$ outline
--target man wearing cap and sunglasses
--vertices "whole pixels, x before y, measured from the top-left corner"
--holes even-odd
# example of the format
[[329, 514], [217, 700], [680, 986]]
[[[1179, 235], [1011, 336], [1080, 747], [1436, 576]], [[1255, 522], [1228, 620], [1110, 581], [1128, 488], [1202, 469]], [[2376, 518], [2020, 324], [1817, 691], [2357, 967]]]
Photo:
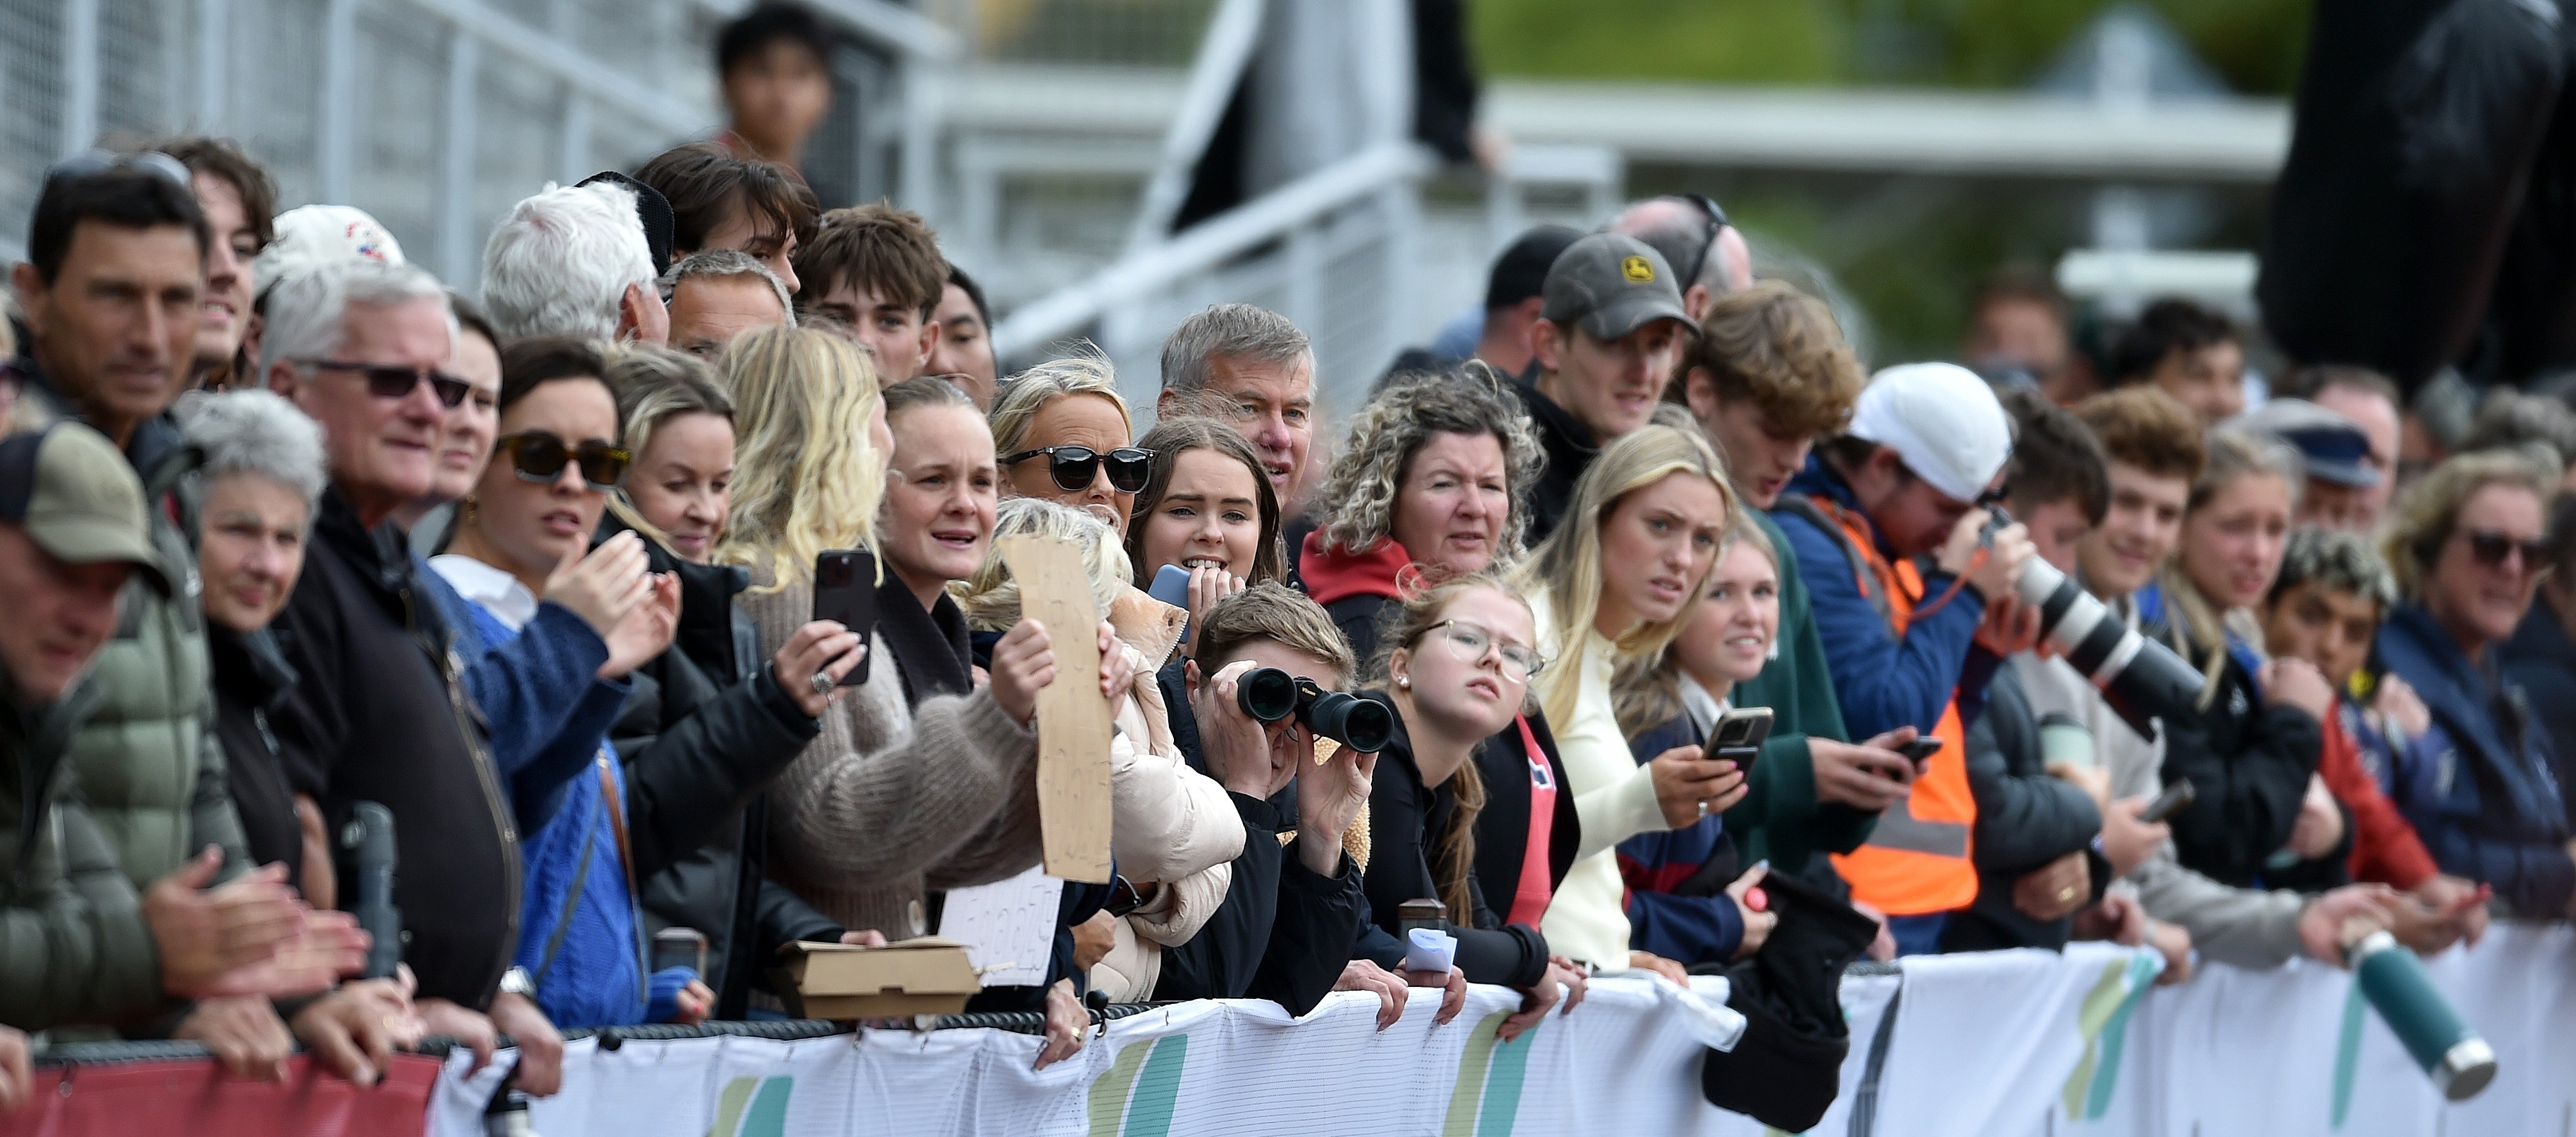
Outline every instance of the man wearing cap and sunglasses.
[[1533, 327], [1533, 352], [1539, 375], [1534, 383], [1517, 387], [1548, 460], [1531, 492], [1528, 540], [1534, 545], [1553, 530], [1568, 508], [1576, 479], [1607, 443], [1646, 424], [1679, 362], [1686, 337], [1696, 333], [1670, 265], [1661, 254], [1635, 237], [1601, 232], [1574, 242], [1552, 264], [1543, 287], [1541, 317]]
[[1906, 797], [1888, 808], [1861, 849], [1833, 858], [1856, 900], [1886, 914], [1901, 953], [1935, 950], [1947, 913], [1972, 903], [1979, 887], [1969, 845], [1976, 814], [1966, 775], [1964, 736], [2001, 659], [2036, 642], [2036, 611], [2014, 602], [2011, 584], [2034, 549], [2024, 526], [2014, 523], [1981, 540], [1991, 515], [1984, 508], [2012, 450], [2012, 425], [1991, 389], [1973, 373], [1954, 365], [1927, 362], [1882, 370], [1862, 391], [1846, 433], [1825, 441], [1780, 496], [1772, 515], [1794, 550], [1846, 725], [1855, 738], [1911, 729], [1942, 744], [1921, 766]]

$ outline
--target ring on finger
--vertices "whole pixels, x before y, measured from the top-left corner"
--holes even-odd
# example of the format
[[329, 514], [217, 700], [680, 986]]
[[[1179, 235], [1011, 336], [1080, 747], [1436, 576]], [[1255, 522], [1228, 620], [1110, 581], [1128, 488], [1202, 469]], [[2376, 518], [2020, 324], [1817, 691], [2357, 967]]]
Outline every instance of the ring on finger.
[[812, 690], [818, 695], [830, 693], [837, 683], [827, 670], [818, 670], [810, 677], [809, 684]]

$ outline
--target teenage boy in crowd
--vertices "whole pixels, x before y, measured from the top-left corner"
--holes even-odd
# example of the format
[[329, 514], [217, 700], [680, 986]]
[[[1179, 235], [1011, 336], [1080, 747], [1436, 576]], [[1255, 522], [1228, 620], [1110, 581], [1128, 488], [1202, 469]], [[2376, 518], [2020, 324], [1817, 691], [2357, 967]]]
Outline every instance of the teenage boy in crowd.
[[968, 274], [951, 263], [940, 301], [934, 312], [938, 327], [936, 344], [925, 373], [942, 377], [966, 393], [979, 410], [988, 414], [998, 395], [998, 364], [992, 344], [990, 310], [982, 289]]
[[2148, 306], [2112, 347], [2110, 365], [2114, 386], [2145, 384], [2160, 389], [2200, 417], [2204, 425], [2213, 425], [2243, 411], [2246, 401], [2244, 387], [2245, 358], [2238, 332], [2225, 316], [2185, 299], [2163, 299]]
[[203, 317], [190, 370], [192, 387], [231, 385], [243, 379], [233, 370], [252, 316], [253, 262], [274, 237], [273, 216], [277, 211], [277, 186], [262, 167], [227, 141], [200, 137], [184, 137], [164, 141], [154, 148], [180, 160], [191, 171], [191, 188], [211, 228], [202, 301]]
[[672, 149], [652, 159], [636, 172], [635, 179], [661, 194], [672, 210], [671, 259], [674, 263], [696, 252], [721, 249], [739, 250], [764, 265], [792, 295], [800, 285], [791, 263], [799, 247], [814, 240], [820, 208], [814, 193], [789, 169], [772, 162], [736, 157], [715, 143], [697, 143]]
[[848, 328], [858, 343], [872, 351], [881, 385], [890, 385], [921, 374], [935, 348], [939, 329], [933, 317], [945, 286], [948, 267], [934, 236], [919, 214], [881, 203], [825, 213], [813, 241], [799, 248], [792, 268], [800, 284], [795, 296], [799, 313], [817, 313]]
[[2032, 551], [2026, 527], [2016, 523], [1985, 537], [1990, 515], [1978, 505], [2002, 472], [2011, 447], [2011, 424], [1988, 385], [1955, 364], [1925, 363], [1882, 370], [1860, 393], [1848, 431], [1825, 442], [1782, 493], [1772, 514], [1796, 556], [1846, 725], [1855, 735], [1893, 734], [1892, 745], [1913, 741], [1914, 732], [1941, 740], [1902, 800], [1885, 812], [1863, 846], [1834, 860], [1857, 901], [1886, 914], [1901, 953], [1936, 951], [1946, 914], [1971, 904], [1978, 891], [1970, 834], [1977, 814], [1966, 776], [1963, 734], [2001, 655], [2032, 642], [2037, 614], [2013, 600], [2012, 583]]
[[812, 12], [800, 4], [774, 0], [756, 7], [723, 27], [716, 43], [717, 76], [730, 123], [715, 141], [740, 158], [774, 161], [793, 173], [800, 170], [804, 145], [829, 112], [833, 96], [829, 64], [834, 39]]
[[2464, 936], [2473, 940], [2483, 933], [2487, 914], [2475, 884], [2440, 872], [2414, 829], [2384, 792], [2397, 766], [2389, 725], [2400, 738], [2418, 738], [2429, 728], [2429, 713], [2403, 680], [2387, 674], [2377, 678], [2372, 708], [2365, 709], [2352, 695], [2355, 680], [2368, 681], [2364, 671], [2375, 636], [2396, 603], [2396, 582], [2381, 558], [2359, 534], [2304, 527], [2291, 533], [2278, 578], [2258, 611], [2267, 650], [2275, 656], [2303, 659], [2317, 667], [2337, 692], [2334, 712], [2324, 718], [2319, 775], [2346, 816], [2352, 839], [2348, 856], [2329, 876], [2389, 884], [2413, 895], [2394, 908], [2399, 919], [2392, 931], [2418, 950], [2435, 951]]
[[[2059, 948], [2077, 932], [2076, 913], [2101, 901], [2117, 871], [2097, 845], [2108, 800], [2108, 780], [2095, 762], [2056, 762], [2043, 743], [2043, 727], [2024, 689], [2021, 672], [2042, 662], [2034, 652], [2019, 652], [1987, 687], [1987, 707], [1968, 731], [1965, 762], [1976, 815], [1972, 858], [1980, 878], [1976, 902], [1947, 921], [1942, 950], [1956, 952], [2022, 947]], [[2033, 387], [2005, 391], [2000, 399], [2016, 423], [2014, 449], [2004, 485], [2009, 510], [2029, 527], [2035, 555], [2065, 573], [2076, 572], [2076, 547], [2108, 509], [2107, 457], [2088, 428]]]
[[1534, 546], [1553, 531], [1570, 504], [1574, 483], [1604, 445], [1646, 424], [1673, 374], [1687, 340], [1694, 330], [1670, 266], [1658, 252], [1634, 238], [1612, 232], [1583, 237], [1555, 259], [1545, 278], [1540, 319], [1533, 325], [1532, 347], [1537, 380], [1517, 387], [1547, 460], [1530, 496], [1527, 540]]
[[1848, 853], [1859, 846], [1882, 811], [1904, 797], [1914, 768], [1891, 749], [1850, 745], [1794, 548], [1767, 513], [1806, 462], [1815, 440], [1843, 430], [1866, 377], [1825, 304], [1782, 282], [1764, 281], [1714, 300], [1666, 398], [1682, 405], [1717, 448], [1750, 519], [1763, 528], [1779, 558], [1779, 622], [1776, 653], [1756, 678], [1737, 687], [1738, 704], [1773, 708], [1774, 722], [1744, 799], [1727, 812], [1726, 823], [1746, 863], [1768, 859], [1774, 870], [1842, 887], [1819, 852]]
[[[2065, 713], [2090, 729], [2101, 767], [2108, 773], [2110, 805], [2104, 812], [2103, 855], [2132, 887], [2150, 922], [2148, 938], [2168, 961], [2163, 983], [2187, 979], [2194, 950], [2212, 960], [2250, 968], [2270, 968], [2302, 954], [2330, 962], [2339, 959], [2339, 934], [2347, 916], [2386, 919], [2391, 893], [2376, 885], [2349, 886], [2314, 897], [2229, 887], [2180, 866], [2161, 826], [2143, 825], [2137, 814], [2162, 788], [2163, 732], [2143, 737], [2110, 708], [2090, 680], [2057, 658], [2046, 667], [2019, 670], [2034, 714]], [[2110, 502], [2101, 522], [2077, 546], [2078, 581], [2135, 627], [2134, 594], [2151, 582], [2178, 543], [2191, 484], [2205, 462], [2204, 423], [2190, 410], [2154, 388], [2134, 387], [2094, 396], [2073, 408], [2107, 453]]]

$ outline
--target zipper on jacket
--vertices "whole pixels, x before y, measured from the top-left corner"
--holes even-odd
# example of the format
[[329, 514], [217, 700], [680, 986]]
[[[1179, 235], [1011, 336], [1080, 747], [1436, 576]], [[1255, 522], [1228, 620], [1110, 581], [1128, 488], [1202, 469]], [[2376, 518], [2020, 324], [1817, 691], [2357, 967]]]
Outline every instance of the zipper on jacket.
[[[495, 765], [477, 733], [457, 669], [452, 647], [432, 654], [433, 666], [445, 685], [447, 701], [476, 770], [477, 779], [501, 840], [506, 880], [506, 950], [488, 982], [495, 987], [509, 967], [520, 933], [523, 879], [523, 868], [514, 826], [495, 772]], [[401, 590], [406, 626], [421, 640], [413, 592], [407, 587]]]

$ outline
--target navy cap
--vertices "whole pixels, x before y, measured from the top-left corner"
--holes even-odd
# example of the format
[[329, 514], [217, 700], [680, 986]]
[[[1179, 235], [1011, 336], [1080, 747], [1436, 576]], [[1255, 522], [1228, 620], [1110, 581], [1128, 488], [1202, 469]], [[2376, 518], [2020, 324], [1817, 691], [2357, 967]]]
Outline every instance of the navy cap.
[[2278, 439], [2299, 450], [2307, 477], [2356, 488], [2377, 487], [2382, 477], [2368, 462], [2369, 441], [2365, 432], [2349, 417], [2304, 399], [2276, 398], [2237, 418], [2235, 423]]

